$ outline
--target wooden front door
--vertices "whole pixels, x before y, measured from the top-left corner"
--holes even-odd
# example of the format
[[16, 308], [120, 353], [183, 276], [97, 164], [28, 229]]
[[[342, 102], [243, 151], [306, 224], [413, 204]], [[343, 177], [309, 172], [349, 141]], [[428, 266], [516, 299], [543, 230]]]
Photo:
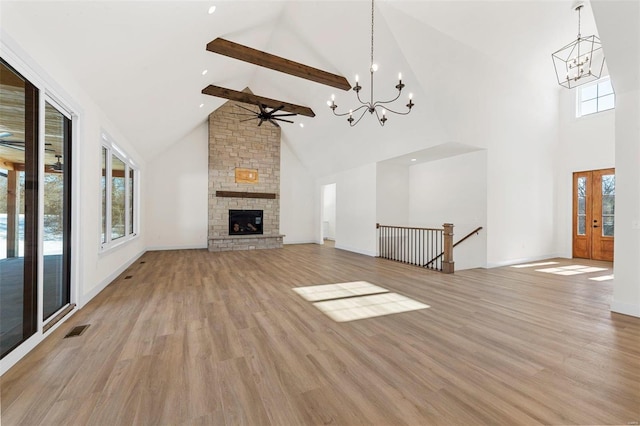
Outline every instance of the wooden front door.
[[613, 261], [614, 239], [615, 187], [615, 169], [605, 169], [573, 173], [573, 257], [598, 260]]

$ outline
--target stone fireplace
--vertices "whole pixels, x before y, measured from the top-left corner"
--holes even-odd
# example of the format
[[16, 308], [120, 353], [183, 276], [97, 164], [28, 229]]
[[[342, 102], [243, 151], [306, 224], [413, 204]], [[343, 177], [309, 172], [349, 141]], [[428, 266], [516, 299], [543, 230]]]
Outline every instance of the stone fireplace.
[[[280, 146], [281, 134], [280, 129], [267, 122], [257, 127], [258, 120], [239, 121], [248, 117], [240, 114], [247, 112], [236, 106], [236, 102], [229, 101], [209, 115], [209, 136], [208, 247], [209, 251], [222, 251], [281, 248], [283, 237], [279, 232], [280, 154]], [[260, 233], [252, 231], [248, 225], [247, 214], [243, 216], [241, 211], [250, 212], [262, 211]], [[234, 232], [233, 215], [238, 215], [238, 230], [242, 227], [246, 232]], [[254, 219], [252, 226], [258, 230]], [[242, 103], [244, 107], [252, 107]]]

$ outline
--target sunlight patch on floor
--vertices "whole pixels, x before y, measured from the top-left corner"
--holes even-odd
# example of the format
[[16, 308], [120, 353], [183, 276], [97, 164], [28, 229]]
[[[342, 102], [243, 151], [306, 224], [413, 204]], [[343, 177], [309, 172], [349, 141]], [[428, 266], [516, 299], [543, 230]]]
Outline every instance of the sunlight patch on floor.
[[591, 267], [586, 266], [582, 265], [571, 265], [567, 266], [557, 267], [552, 268], [536, 269], [536, 272], [552, 273], [553, 274], [565, 276], [577, 275], [587, 273], [598, 272], [607, 270], [607, 268]]
[[292, 288], [295, 292], [308, 301], [314, 302], [314, 306], [336, 322], [344, 322], [393, 314], [429, 308], [430, 306], [396, 293], [391, 293], [386, 289], [364, 281], [301, 287]]
[[298, 287], [292, 289], [307, 301], [317, 301], [343, 298], [364, 295], [368, 295], [387, 292], [389, 290], [364, 281], [353, 282], [321, 285]]
[[394, 293], [386, 293], [377, 295], [357, 297], [345, 299], [319, 302], [313, 304], [324, 313], [335, 321], [342, 322], [363, 319], [416, 310], [429, 308], [430, 306], [398, 294]]
[[604, 275], [604, 276], [589, 278], [589, 280], [600, 281], [614, 280], [614, 275]]
[[513, 265], [510, 267], [517, 268], [534, 267], [539, 266], [543, 266], [557, 264], [560, 262], [550, 261], [549, 261], [547, 262], [530, 263], [526, 264]]

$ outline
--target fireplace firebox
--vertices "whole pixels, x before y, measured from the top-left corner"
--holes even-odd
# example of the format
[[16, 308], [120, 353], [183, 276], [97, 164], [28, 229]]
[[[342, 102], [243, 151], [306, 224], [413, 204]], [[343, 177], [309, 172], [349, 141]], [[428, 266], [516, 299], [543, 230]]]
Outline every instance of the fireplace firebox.
[[263, 210], [229, 210], [229, 235], [240, 235], [263, 234]]

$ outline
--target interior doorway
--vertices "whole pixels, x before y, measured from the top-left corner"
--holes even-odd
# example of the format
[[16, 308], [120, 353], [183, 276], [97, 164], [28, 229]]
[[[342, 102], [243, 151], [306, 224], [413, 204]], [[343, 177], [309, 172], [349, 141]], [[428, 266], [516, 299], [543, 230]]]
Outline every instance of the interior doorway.
[[323, 202], [322, 213], [322, 241], [329, 241], [334, 242], [336, 234], [336, 183], [324, 185], [322, 188], [322, 198]]
[[614, 251], [614, 233], [615, 193], [615, 168], [589, 171], [575, 172], [573, 178], [573, 257], [609, 261], [613, 261]]

